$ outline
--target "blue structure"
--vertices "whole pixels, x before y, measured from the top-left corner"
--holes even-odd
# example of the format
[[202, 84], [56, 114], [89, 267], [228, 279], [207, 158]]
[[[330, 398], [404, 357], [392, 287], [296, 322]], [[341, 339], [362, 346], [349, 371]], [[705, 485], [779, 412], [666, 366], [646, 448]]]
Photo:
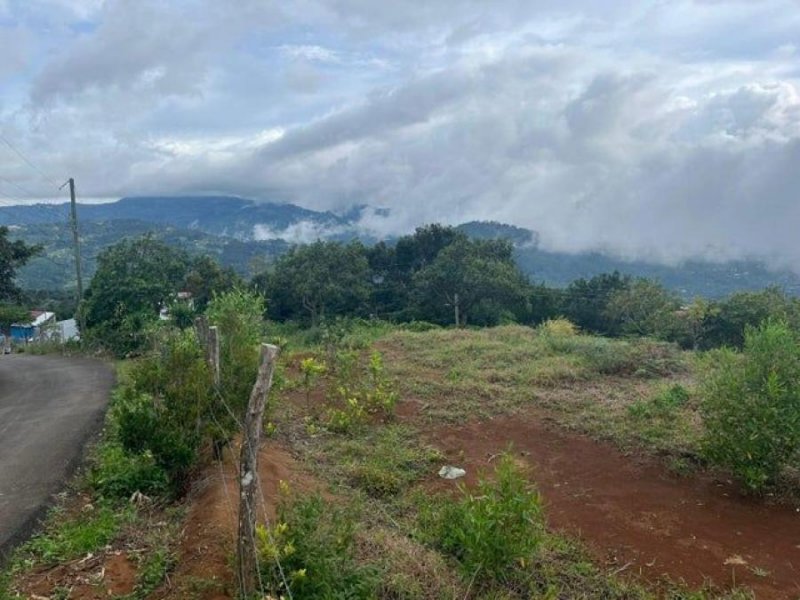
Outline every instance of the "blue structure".
[[41, 331], [44, 326], [54, 323], [55, 315], [53, 312], [39, 311], [31, 311], [32, 321], [27, 323], [15, 323], [11, 325], [10, 332], [11, 340], [15, 342], [26, 342], [31, 341], [39, 337]]

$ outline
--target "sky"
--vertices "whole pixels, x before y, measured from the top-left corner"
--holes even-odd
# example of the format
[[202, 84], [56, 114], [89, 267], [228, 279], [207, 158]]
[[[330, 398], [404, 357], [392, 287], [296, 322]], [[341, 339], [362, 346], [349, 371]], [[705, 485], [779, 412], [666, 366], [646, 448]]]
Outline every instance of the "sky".
[[799, 0], [559, 0], [392, 0], [0, 0], [0, 198], [6, 201], [58, 198], [57, 184], [73, 175], [82, 200], [103, 200], [134, 195], [227, 194], [339, 212], [359, 203], [390, 210], [366, 212], [361, 226], [377, 234], [404, 233], [423, 223], [487, 219], [538, 230], [543, 247], [565, 251], [600, 250], [626, 257], [673, 263], [696, 257], [717, 260], [755, 258], [800, 271], [800, 8]]

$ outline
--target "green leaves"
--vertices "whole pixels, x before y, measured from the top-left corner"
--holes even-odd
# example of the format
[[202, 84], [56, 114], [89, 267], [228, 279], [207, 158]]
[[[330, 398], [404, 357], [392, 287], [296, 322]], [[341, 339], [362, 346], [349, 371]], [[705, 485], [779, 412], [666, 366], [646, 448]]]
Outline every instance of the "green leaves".
[[758, 328], [746, 328], [744, 350], [741, 355], [729, 350], [715, 352], [716, 365], [705, 386], [702, 412], [707, 432], [704, 445], [706, 454], [710, 460], [730, 469], [753, 491], [759, 491], [776, 481], [784, 467], [794, 462], [800, 450], [800, 348], [797, 334], [783, 322], [768, 321]]

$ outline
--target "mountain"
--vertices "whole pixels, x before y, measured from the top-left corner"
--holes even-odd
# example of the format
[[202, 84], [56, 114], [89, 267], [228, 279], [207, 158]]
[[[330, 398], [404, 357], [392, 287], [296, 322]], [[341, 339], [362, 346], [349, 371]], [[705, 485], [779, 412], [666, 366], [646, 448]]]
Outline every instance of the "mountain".
[[[124, 238], [149, 234], [193, 254], [209, 254], [247, 278], [260, 270], [295, 243], [320, 238], [341, 240], [360, 239], [368, 244], [376, 241], [363, 235], [356, 224], [367, 209], [388, 217], [388, 213], [363, 206], [355, 207], [343, 215], [314, 211], [290, 204], [260, 203], [236, 197], [147, 197], [125, 198], [113, 203], [79, 206], [83, 266], [87, 281], [95, 271], [97, 254], [104, 248]], [[457, 227], [468, 235], [480, 239], [503, 238], [514, 243], [518, 264], [533, 280], [555, 286], [565, 286], [575, 279], [613, 271], [657, 279], [686, 298], [700, 295], [714, 299], [741, 290], [753, 290], [775, 285], [800, 296], [800, 278], [790, 271], [772, 271], [757, 261], [718, 263], [689, 261], [677, 266], [667, 266], [641, 261], [629, 261], [596, 252], [569, 254], [541, 249], [537, 232], [497, 222], [473, 221]], [[19, 271], [18, 282], [25, 289], [62, 289], [74, 287], [72, 238], [68, 222], [69, 205], [62, 204], [0, 207], [0, 225], [9, 225], [13, 237], [45, 245], [45, 253]]]
[[[137, 221], [188, 229], [194, 229], [213, 234], [245, 240], [256, 239], [259, 226], [279, 233], [298, 223], [312, 224], [321, 229], [333, 230], [349, 225], [349, 220], [329, 212], [318, 212], [290, 204], [260, 203], [236, 197], [127, 197], [111, 203], [97, 204], [79, 204], [79, 219], [81, 223], [102, 222], [117, 220]], [[68, 204], [12, 206], [0, 208], [0, 225], [35, 225], [63, 223], [68, 211]]]

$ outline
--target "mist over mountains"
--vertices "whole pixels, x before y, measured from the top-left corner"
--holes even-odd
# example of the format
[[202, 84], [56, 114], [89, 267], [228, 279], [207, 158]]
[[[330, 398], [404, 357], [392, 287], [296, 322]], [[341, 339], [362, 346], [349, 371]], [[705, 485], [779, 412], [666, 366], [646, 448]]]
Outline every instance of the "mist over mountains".
[[[97, 253], [124, 238], [150, 234], [192, 254], [209, 254], [247, 278], [259, 272], [293, 244], [310, 242], [319, 239], [346, 241], [356, 239], [369, 243], [392, 241], [364, 224], [390, 218], [390, 212], [365, 206], [357, 206], [342, 214], [310, 210], [291, 204], [263, 203], [237, 197], [216, 196], [170, 197], [127, 197], [112, 203], [78, 205], [84, 270], [89, 278], [95, 271]], [[538, 232], [497, 222], [473, 221], [458, 226], [469, 236], [481, 238], [505, 238], [513, 241], [519, 266], [535, 281], [557, 286], [565, 286], [575, 279], [617, 270], [630, 275], [654, 278], [688, 298], [693, 296], [720, 297], [735, 291], [777, 285], [792, 293], [800, 293], [800, 278], [792, 272], [771, 270], [757, 260], [716, 263], [702, 260], [688, 261], [674, 267], [641, 260], [631, 261], [598, 252], [567, 253], [550, 251], [540, 247]], [[0, 224], [11, 227], [13, 237], [44, 245], [44, 253], [19, 272], [19, 282], [25, 289], [62, 289], [74, 286], [71, 232], [67, 221], [68, 205], [37, 205], [0, 207]]]

